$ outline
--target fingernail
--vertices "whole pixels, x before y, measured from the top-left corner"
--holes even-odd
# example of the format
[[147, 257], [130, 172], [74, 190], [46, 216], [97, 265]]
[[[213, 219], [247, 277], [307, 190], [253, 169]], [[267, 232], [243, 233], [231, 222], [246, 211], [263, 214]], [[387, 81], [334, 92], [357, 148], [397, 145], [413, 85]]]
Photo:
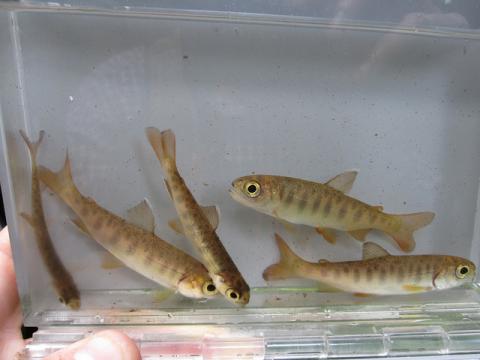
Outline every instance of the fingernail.
[[80, 349], [75, 353], [74, 358], [76, 360], [101, 360], [106, 359], [110, 360], [117, 359], [122, 359], [122, 355], [123, 356], [121, 347], [110, 339], [100, 336], [93, 336], [91, 340], [86, 343], [85, 346]]

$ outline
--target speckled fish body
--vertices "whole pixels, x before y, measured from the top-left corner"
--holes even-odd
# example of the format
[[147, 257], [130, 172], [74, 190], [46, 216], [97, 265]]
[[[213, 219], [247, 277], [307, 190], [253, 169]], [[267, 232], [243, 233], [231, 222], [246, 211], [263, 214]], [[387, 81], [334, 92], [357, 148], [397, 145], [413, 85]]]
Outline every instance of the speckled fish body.
[[362, 261], [331, 262], [322, 260], [317, 263], [308, 262], [300, 258], [291, 250], [280, 236], [276, 233], [276, 239], [281, 255], [281, 259], [279, 263], [272, 265], [265, 270], [263, 275], [266, 280], [276, 280], [290, 278], [303, 278], [315, 280], [343, 291], [352, 293], [382, 295], [407, 294], [415, 292], [424, 292], [447, 289], [474, 282], [476, 266], [470, 261], [460, 257], [436, 255], [417, 255], [395, 256], [391, 255], [378, 245], [368, 242], [364, 244]]
[[37, 245], [43, 262], [49, 274], [53, 281], [53, 285], [60, 301], [71, 308], [75, 310], [79, 308], [81, 303], [80, 298], [80, 294], [71, 275], [68, 271], [57, 253], [50, 237], [44, 215], [37, 171], [37, 165], [36, 160], [38, 148], [44, 136], [44, 132], [40, 131], [38, 142], [31, 142], [24, 132], [19, 131], [29, 150], [31, 161], [31, 201], [32, 211], [31, 215], [24, 213], [19, 214], [31, 225], [34, 232]]
[[289, 177], [266, 175], [255, 175], [238, 178], [234, 182], [230, 192], [233, 199], [244, 205], [261, 212], [292, 223], [308, 225], [317, 228], [321, 233], [325, 229], [331, 229], [347, 231], [357, 238], [363, 240], [367, 232], [371, 229], [381, 230], [391, 236], [403, 251], [412, 251], [416, 245], [413, 236], [414, 231], [428, 224], [433, 220], [434, 214], [429, 212], [401, 215], [386, 214], [380, 206], [372, 206], [345, 194], [345, 186], [339, 186], [337, 181], [341, 176], [335, 178], [325, 184]]
[[152, 127], [146, 129], [147, 137], [159, 160], [165, 175], [166, 184], [180, 220], [182, 231], [188, 239], [190, 239], [200, 253], [217, 289], [231, 302], [243, 305], [249, 302], [249, 287], [220, 240], [215, 230], [216, 224], [212, 224], [203, 208], [196, 201], [177, 169], [175, 149], [175, 135], [170, 129], [162, 132]]
[[98, 205], [93, 199], [84, 196], [79, 192], [72, 179], [69, 160], [67, 156], [63, 169], [56, 174], [44, 167], [39, 167], [39, 178], [52, 190], [74, 211], [78, 218], [74, 220], [75, 224], [128, 267], [148, 278], [170, 289], [176, 290], [185, 296], [193, 298], [209, 297], [215, 295], [216, 291], [212, 281], [205, 267], [200, 262], [184, 252], [161, 239], [152, 232], [128, 222]]

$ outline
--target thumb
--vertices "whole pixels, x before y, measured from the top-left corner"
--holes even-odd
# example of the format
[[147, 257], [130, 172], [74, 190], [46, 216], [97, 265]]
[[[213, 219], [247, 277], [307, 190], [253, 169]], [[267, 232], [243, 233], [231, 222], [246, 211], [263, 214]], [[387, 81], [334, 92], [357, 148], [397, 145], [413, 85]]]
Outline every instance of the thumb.
[[45, 360], [114, 360], [118, 359], [125, 360], [140, 360], [141, 358], [139, 350], [134, 341], [120, 331], [112, 330], [105, 330], [97, 333], [87, 338], [77, 342], [69, 346], [46, 357]]

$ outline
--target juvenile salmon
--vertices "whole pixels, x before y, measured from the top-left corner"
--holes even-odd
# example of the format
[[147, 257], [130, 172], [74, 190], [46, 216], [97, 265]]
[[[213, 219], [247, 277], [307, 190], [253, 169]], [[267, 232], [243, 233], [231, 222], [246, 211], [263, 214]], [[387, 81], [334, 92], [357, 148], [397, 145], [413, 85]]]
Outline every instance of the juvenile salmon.
[[372, 229], [380, 230], [391, 236], [402, 251], [411, 252], [415, 246], [413, 232], [429, 224], [434, 219], [434, 213], [428, 212], [401, 215], [397, 215], [384, 213], [382, 207], [369, 205], [345, 194], [350, 188], [357, 173], [349, 172], [334, 178], [325, 184], [289, 177], [265, 175], [257, 175], [241, 177], [233, 181], [230, 193], [233, 199], [246, 206], [253, 208], [258, 211], [292, 223], [314, 226], [330, 243], [335, 243], [335, 235], [331, 229], [346, 231], [356, 239], [363, 241], [368, 231]]
[[296, 255], [279, 235], [275, 234], [276, 241], [280, 252], [280, 262], [270, 266], [264, 271], [263, 276], [266, 281], [293, 278], [304, 278], [314, 280], [346, 292], [361, 294], [389, 295], [433, 291], [447, 289], [470, 283], [475, 279], [476, 267], [471, 261], [460, 257], [436, 255], [415, 255], [395, 256], [391, 255], [380, 246], [370, 242], [364, 243], [363, 248], [363, 261], [331, 262], [322, 259], [317, 263], [307, 262]]
[[249, 287], [221, 242], [215, 231], [218, 224], [218, 215], [215, 207], [201, 208], [191, 193], [177, 169], [175, 149], [175, 135], [170, 129], [162, 132], [155, 128], [150, 127], [146, 129], [147, 137], [159, 160], [166, 178], [165, 182], [181, 222], [175, 228], [184, 233], [186, 237], [192, 241], [201, 255], [217, 289], [230, 301], [237, 304], [248, 304], [250, 295]]
[[73, 279], [61, 260], [56, 251], [50, 237], [44, 215], [37, 170], [37, 163], [36, 161], [38, 149], [44, 137], [44, 131], [40, 131], [38, 142], [31, 142], [24, 132], [20, 129], [20, 133], [28, 148], [31, 160], [31, 201], [32, 211], [31, 215], [24, 213], [19, 214], [31, 225], [34, 232], [38, 248], [42, 259], [53, 281], [53, 285], [60, 301], [72, 309], [76, 310], [80, 308], [80, 295]]
[[72, 176], [69, 158], [67, 153], [63, 169], [56, 173], [44, 167], [39, 166], [39, 178], [69, 206], [78, 217], [73, 222], [86, 233], [127, 266], [146, 277], [170, 289], [174, 289], [186, 297], [201, 298], [214, 296], [217, 292], [212, 280], [203, 264], [189, 255], [156, 236], [153, 232], [127, 222], [123, 219], [101, 207], [92, 199], [81, 194], [74, 183]]

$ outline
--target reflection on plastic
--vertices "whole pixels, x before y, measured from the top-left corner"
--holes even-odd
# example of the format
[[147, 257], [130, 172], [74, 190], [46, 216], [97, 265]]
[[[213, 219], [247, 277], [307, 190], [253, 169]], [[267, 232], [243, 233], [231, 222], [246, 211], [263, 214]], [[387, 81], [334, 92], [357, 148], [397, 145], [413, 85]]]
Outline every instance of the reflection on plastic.
[[162, 358], [188, 358], [215, 359], [264, 359], [265, 355], [265, 350], [264, 339], [257, 337], [227, 338], [207, 337], [200, 341], [161, 341], [153, 343], [145, 343], [141, 345], [141, 351], [144, 358], [161, 355]]

